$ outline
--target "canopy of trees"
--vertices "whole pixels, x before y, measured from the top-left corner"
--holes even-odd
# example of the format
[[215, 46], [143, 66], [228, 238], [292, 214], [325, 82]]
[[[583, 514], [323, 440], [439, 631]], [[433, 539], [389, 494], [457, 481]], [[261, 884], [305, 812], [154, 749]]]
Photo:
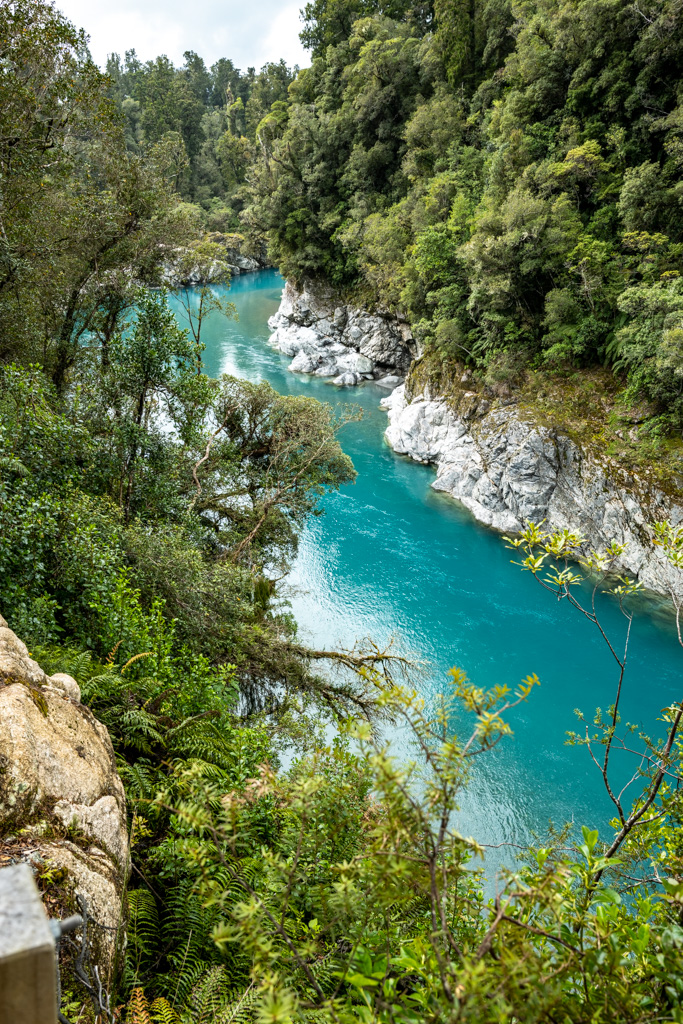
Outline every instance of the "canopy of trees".
[[683, 236], [680, 68], [683, 55], [683, 14], [678, 0], [547, 0], [436, 0], [433, 5], [373, 0], [321, 0], [306, 5], [303, 39], [313, 50], [313, 63], [291, 85], [288, 111], [270, 119], [257, 174], [251, 218], [268, 229], [272, 254], [288, 276], [321, 275], [365, 301], [404, 311], [429, 352], [480, 367], [608, 365], [628, 375], [632, 392], [651, 400], [661, 428], [678, 430], [683, 420], [683, 323], [678, 295]]
[[266, 64], [258, 74], [253, 67], [242, 73], [228, 58], [221, 58], [209, 70], [201, 57], [189, 50], [185, 54], [185, 64], [178, 69], [164, 56], [142, 63], [133, 49], [126, 52], [123, 60], [115, 53], [109, 57], [106, 70], [110, 80], [108, 92], [123, 112], [127, 148], [134, 153], [152, 150], [165, 175], [176, 191], [200, 209], [200, 221], [211, 231], [230, 231], [240, 228], [239, 214], [245, 204], [245, 183], [258, 146], [257, 126], [274, 105], [287, 101], [288, 87], [298, 69], [290, 70], [283, 61]]

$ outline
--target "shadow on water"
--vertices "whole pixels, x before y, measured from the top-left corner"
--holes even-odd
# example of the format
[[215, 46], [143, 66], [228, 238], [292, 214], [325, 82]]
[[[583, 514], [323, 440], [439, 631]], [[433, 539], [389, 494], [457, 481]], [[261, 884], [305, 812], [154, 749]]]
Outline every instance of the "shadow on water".
[[[603, 827], [612, 814], [599, 777], [585, 749], [565, 745], [565, 733], [577, 726], [574, 709], [580, 708], [590, 717], [597, 706], [606, 708], [613, 699], [617, 675], [615, 662], [594, 627], [563, 602], [557, 602], [514, 564], [499, 535], [477, 524], [468, 512], [430, 487], [434, 471], [393, 453], [382, 440], [387, 418], [378, 405], [385, 393], [373, 383], [342, 390], [322, 380], [288, 373], [288, 359], [269, 346], [267, 320], [278, 307], [283, 281], [273, 270], [236, 279], [229, 290], [239, 312], [239, 322], [216, 319], [207, 324], [205, 366], [213, 377], [224, 373], [269, 381], [280, 393], [307, 394], [327, 402], [361, 405], [363, 420], [345, 426], [340, 440], [358, 470], [357, 482], [324, 499], [325, 515], [312, 520], [302, 536], [291, 579], [293, 608], [303, 638], [317, 645], [350, 645], [369, 635], [381, 643], [392, 637], [427, 664], [420, 685], [426, 697], [443, 690], [450, 666], [459, 665], [482, 688], [498, 683], [514, 687], [532, 671], [542, 680], [529, 699], [509, 716], [515, 735], [477, 762], [459, 814], [458, 829], [486, 844], [523, 843], [534, 833], [543, 834], [549, 820]], [[641, 601], [632, 634], [622, 717], [656, 734], [660, 709], [679, 699], [683, 654], [677, 646], [672, 616], [656, 602]], [[622, 643], [626, 626], [613, 599], [601, 599], [601, 612], [610, 637]], [[615, 757], [616, 776], [630, 776], [635, 766], [632, 754]], [[494, 851], [487, 871], [511, 857]]]

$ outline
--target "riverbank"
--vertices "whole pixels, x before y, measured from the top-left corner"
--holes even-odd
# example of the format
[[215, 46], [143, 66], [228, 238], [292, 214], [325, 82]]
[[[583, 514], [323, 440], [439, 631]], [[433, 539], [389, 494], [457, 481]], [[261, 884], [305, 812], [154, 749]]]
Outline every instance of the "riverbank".
[[[300, 537], [298, 554], [284, 592], [302, 641], [316, 649], [347, 648], [368, 637], [408, 654], [420, 668], [411, 681], [429, 704], [445, 691], [453, 665], [466, 669], [473, 682], [484, 688], [505, 684], [512, 687], [533, 671], [542, 682], [528, 702], [510, 716], [514, 737], [472, 766], [471, 786], [462, 794], [458, 830], [494, 846], [508, 841], [523, 844], [544, 833], [548, 820], [589, 822], [596, 829], [610, 814], [600, 778], [583, 748], [565, 746], [565, 731], [575, 727], [574, 707], [591, 714], [596, 705], [607, 707], [614, 698], [613, 659], [597, 631], [565, 603], [555, 601], [515, 565], [499, 534], [479, 523], [461, 503], [433, 489], [434, 467], [396, 454], [384, 440], [388, 417], [379, 402], [388, 393], [371, 380], [356, 388], [336, 388], [328, 378], [288, 371], [292, 359], [269, 344], [267, 320], [278, 311], [285, 281], [270, 271], [236, 279], [224, 295], [237, 305], [239, 321], [208, 321], [204, 362], [211, 377], [228, 373], [254, 381], [268, 381], [277, 391], [331, 403], [342, 415], [350, 402], [364, 414], [344, 427], [339, 438], [359, 474], [356, 481], [324, 499], [324, 515], [311, 518]], [[647, 722], [680, 696], [680, 654], [670, 612], [664, 601], [642, 599], [636, 600], [623, 709], [624, 720]], [[620, 644], [625, 626], [616, 601], [599, 594], [598, 605], [607, 634]], [[492, 879], [499, 865], [515, 863], [507, 847], [487, 851], [485, 871]], [[396, 736], [397, 754], [414, 757], [401, 735]], [[453, 728], [467, 727], [459, 718]]]
[[391, 388], [401, 384], [419, 350], [407, 323], [387, 313], [366, 311], [343, 303], [331, 288], [320, 283], [306, 282], [300, 290], [287, 281], [278, 311], [268, 322], [272, 331], [271, 344], [293, 360], [288, 369], [296, 373], [305, 373], [332, 379], [334, 384], [346, 387], [355, 386], [366, 380], [374, 380], [384, 387]]
[[666, 519], [675, 524], [683, 521], [683, 504], [672, 458], [664, 465], [644, 459], [645, 444], [636, 442], [648, 410], [619, 410], [613, 374], [573, 375], [579, 380], [539, 384], [485, 388], [469, 371], [446, 369], [437, 361], [421, 356], [407, 324], [391, 316], [343, 305], [332, 289], [310, 283], [300, 290], [287, 282], [278, 311], [269, 321], [272, 345], [293, 358], [288, 370], [328, 378], [345, 387], [371, 379], [393, 391], [380, 403], [390, 419], [384, 438], [394, 451], [437, 469], [432, 487], [461, 503], [479, 522], [503, 533], [517, 533], [529, 522], [545, 522], [549, 529], [581, 533], [591, 548], [603, 550], [614, 540], [626, 546], [613, 568], [628, 575], [656, 594], [683, 600], [683, 572], [673, 567], [653, 544], [650, 523]]

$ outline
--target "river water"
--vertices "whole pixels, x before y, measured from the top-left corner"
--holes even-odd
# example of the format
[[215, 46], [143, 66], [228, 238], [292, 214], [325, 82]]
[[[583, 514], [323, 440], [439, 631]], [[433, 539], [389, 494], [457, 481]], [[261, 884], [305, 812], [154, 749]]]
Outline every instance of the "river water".
[[[427, 698], [445, 687], [449, 667], [462, 666], [477, 685], [516, 684], [532, 671], [542, 680], [527, 702], [508, 715], [515, 734], [476, 762], [471, 784], [462, 799], [458, 825], [460, 831], [492, 846], [506, 842], [525, 844], [533, 835], [543, 836], [551, 819], [557, 826], [567, 821], [603, 829], [612, 812], [599, 776], [585, 748], [565, 746], [565, 731], [576, 728], [575, 707], [591, 715], [597, 706], [607, 708], [614, 696], [616, 666], [594, 627], [564, 603], [559, 603], [510, 561], [512, 557], [497, 534], [477, 524], [468, 512], [430, 487], [434, 471], [393, 453], [382, 439], [387, 417], [378, 404], [386, 392], [373, 383], [342, 390], [324, 381], [287, 372], [288, 358], [269, 347], [267, 320], [278, 307], [283, 281], [274, 270], [236, 278], [228, 295], [238, 308], [239, 322], [215, 318], [206, 325], [205, 367], [213, 377], [225, 373], [254, 380], [266, 380], [281, 393], [306, 394], [331, 403], [355, 403], [363, 409], [363, 421], [345, 426], [340, 442], [355, 464], [359, 479], [324, 500], [325, 515], [313, 519], [304, 531], [291, 578], [293, 610], [303, 639], [316, 646], [340, 644], [349, 647], [368, 635], [382, 643], [395, 636], [398, 646], [426, 662], [418, 684]], [[683, 655], [676, 642], [671, 617], [642, 601], [632, 631], [623, 715], [653, 734], [660, 709], [680, 698]], [[624, 636], [624, 623], [612, 599], [605, 599], [602, 613], [610, 635], [618, 640]], [[617, 776], [625, 781], [637, 765], [632, 754], [619, 754], [615, 761]], [[490, 853], [489, 870], [511, 854]]]

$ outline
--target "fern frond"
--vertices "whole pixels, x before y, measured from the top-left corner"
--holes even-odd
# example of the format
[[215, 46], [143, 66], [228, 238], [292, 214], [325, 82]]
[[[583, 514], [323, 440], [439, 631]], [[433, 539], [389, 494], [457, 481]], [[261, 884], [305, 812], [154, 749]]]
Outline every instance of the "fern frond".
[[231, 987], [227, 969], [223, 966], [216, 966], [205, 972], [193, 989], [189, 1003], [192, 1024], [244, 1024], [253, 1020], [252, 1010], [259, 993], [252, 982], [246, 989]]
[[106, 663], [107, 666], [113, 666], [115, 657], [117, 652], [123, 641], [119, 640], [110, 652], [107, 658]]
[[126, 1024], [153, 1024], [149, 1014], [149, 1004], [142, 988], [138, 987], [133, 990], [128, 1005], [125, 1018]]
[[64, 673], [72, 676], [82, 687], [86, 685], [92, 676], [94, 665], [92, 655], [89, 651], [82, 651], [68, 647], [52, 646], [38, 646], [33, 651], [33, 656], [49, 676], [59, 673]]
[[146, 889], [130, 890], [127, 897], [129, 914], [128, 927], [127, 964], [135, 982], [139, 979], [142, 967], [150, 960], [156, 950], [159, 934], [159, 926], [156, 902], [152, 893]]
[[26, 478], [31, 475], [29, 470], [20, 460], [15, 457], [7, 456], [2, 456], [0, 459], [0, 472], [4, 471], [13, 473], [21, 478]]
[[170, 1004], [165, 998], [161, 997], [154, 1000], [150, 1007], [151, 1019], [152, 1024], [183, 1024], [179, 1016]]
[[133, 656], [127, 660], [120, 670], [121, 676], [131, 666], [138, 661], [145, 658], [152, 656], [153, 652], [144, 652]]

